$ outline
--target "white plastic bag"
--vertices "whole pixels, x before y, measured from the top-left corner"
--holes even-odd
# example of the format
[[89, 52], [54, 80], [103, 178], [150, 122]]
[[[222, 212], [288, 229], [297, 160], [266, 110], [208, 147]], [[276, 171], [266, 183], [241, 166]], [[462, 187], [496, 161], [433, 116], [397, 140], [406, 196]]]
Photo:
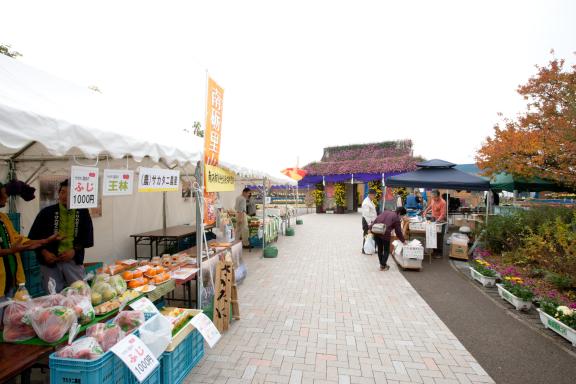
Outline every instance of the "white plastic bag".
[[140, 333], [140, 338], [143, 342], [149, 348], [156, 358], [159, 358], [166, 349], [172, 340], [172, 324], [166, 317], [160, 314], [157, 314], [140, 327], [139, 331]]
[[375, 253], [376, 251], [376, 247], [374, 238], [372, 234], [368, 234], [365, 238], [364, 247], [363, 249], [365, 254], [371, 255]]

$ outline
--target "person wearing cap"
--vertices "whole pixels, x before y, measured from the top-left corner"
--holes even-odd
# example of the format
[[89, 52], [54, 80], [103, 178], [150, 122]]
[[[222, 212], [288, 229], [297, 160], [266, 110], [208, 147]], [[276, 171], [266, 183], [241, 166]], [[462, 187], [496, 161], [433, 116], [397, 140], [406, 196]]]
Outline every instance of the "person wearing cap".
[[236, 198], [235, 206], [236, 216], [236, 236], [240, 237], [245, 248], [250, 248], [249, 237], [248, 223], [247, 212], [247, 201], [249, 198], [251, 192], [249, 188], [244, 188], [241, 195]]
[[[31, 240], [22, 235], [17, 232], [8, 216], [4, 213], [0, 212], [0, 301], [13, 296], [19, 284], [25, 284], [25, 278], [21, 256], [21, 252], [34, 249], [57, 239], [58, 235], [53, 235], [41, 240]], [[5, 208], [8, 199], [7, 188], [0, 182], [0, 208]]]
[[377, 216], [376, 208], [373, 202], [376, 196], [376, 191], [370, 189], [367, 196], [363, 201], [362, 206], [362, 223], [363, 235], [362, 254], [365, 254], [364, 250], [364, 246], [365, 238], [369, 230], [369, 226], [373, 223]]
[[41, 268], [44, 289], [48, 291], [48, 282], [51, 277], [56, 281], [56, 292], [60, 291], [75, 281], [84, 279], [84, 260], [85, 248], [90, 248], [94, 245], [93, 232], [93, 224], [88, 209], [68, 209], [68, 179], [60, 183], [58, 203], [43, 209], [37, 216], [31, 228], [29, 235], [30, 239], [38, 239], [58, 233], [62, 239], [36, 249], [37, 258]]
[[399, 207], [394, 211], [385, 211], [380, 214], [372, 224], [369, 229], [371, 230], [374, 224], [384, 224], [386, 228], [383, 234], [374, 234], [374, 238], [377, 246], [379, 262], [381, 271], [386, 271], [390, 268], [387, 264], [390, 251], [391, 235], [391, 231], [394, 230], [398, 239], [403, 243], [406, 243], [401, 227], [402, 217], [406, 215], [407, 211], [404, 207]]
[[426, 209], [423, 211], [422, 216], [425, 218], [428, 212], [432, 212], [431, 213], [433, 221], [440, 222], [446, 220], [446, 204], [445, 200], [441, 196], [439, 190], [432, 190], [432, 198]]

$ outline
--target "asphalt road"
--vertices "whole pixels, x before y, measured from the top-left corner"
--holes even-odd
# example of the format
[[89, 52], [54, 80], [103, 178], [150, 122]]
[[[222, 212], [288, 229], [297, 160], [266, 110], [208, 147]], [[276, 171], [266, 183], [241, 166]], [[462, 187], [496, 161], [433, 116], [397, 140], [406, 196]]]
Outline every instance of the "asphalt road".
[[410, 271], [403, 272], [404, 276], [497, 383], [508, 384], [545, 384], [549, 383], [562, 384], [576, 384], [576, 357], [560, 347], [551, 340], [514, 317], [511, 311], [497, 304], [473, 284], [477, 284], [452, 267], [449, 260], [445, 258], [441, 260], [433, 260], [432, 265], [428, 264], [428, 259], [424, 260], [422, 272]]

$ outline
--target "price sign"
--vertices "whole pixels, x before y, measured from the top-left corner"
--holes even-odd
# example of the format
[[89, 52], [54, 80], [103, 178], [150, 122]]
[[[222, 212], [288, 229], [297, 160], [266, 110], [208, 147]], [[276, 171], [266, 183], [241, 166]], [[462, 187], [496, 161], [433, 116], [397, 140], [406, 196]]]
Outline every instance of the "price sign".
[[133, 191], [134, 177], [134, 171], [128, 170], [105, 169], [103, 179], [103, 196], [113, 196], [132, 195]]
[[192, 325], [197, 329], [206, 341], [211, 348], [219, 341], [221, 337], [220, 333], [214, 324], [203, 312], [194, 316], [191, 321]]
[[98, 168], [77, 166], [72, 166], [69, 188], [69, 208], [72, 209], [93, 208], [97, 208], [98, 204], [98, 178], [99, 170]]
[[159, 366], [159, 362], [148, 348], [139, 338], [132, 334], [124, 338], [114, 346], [110, 350], [121, 359], [134, 375], [139, 382], [143, 381], [153, 372], [155, 368]]
[[133, 310], [142, 311], [142, 312], [151, 313], [159, 313], [159, 311], [155, 305], [148, 299], [148, 298], [144, 297], [129, 305]]

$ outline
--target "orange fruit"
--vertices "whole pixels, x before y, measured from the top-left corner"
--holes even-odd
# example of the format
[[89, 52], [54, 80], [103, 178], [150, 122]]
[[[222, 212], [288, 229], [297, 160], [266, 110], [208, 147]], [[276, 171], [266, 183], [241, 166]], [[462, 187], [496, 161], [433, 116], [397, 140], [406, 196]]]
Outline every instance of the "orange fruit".
[[133, 278], [133, 272], [131, 271], [125, 271], [122, 275], [122, 277], [126, 280], [132, 280]]
[[132, 280], [128, 282], [128, 287], [134, 289], [132, 288], [136, 288], [142, 285], [141, 281], [137, 280]]
[[147, 275], [151, 277], [155, 276], [157, 273], [157, 272], [156, 268], [152, 268], [147, 271]]
[[133, 277], [134, 279], [139, 278], [141, 278], [143, 276], [143, 272], [139, 270], [135, 270], [133, 273]]

